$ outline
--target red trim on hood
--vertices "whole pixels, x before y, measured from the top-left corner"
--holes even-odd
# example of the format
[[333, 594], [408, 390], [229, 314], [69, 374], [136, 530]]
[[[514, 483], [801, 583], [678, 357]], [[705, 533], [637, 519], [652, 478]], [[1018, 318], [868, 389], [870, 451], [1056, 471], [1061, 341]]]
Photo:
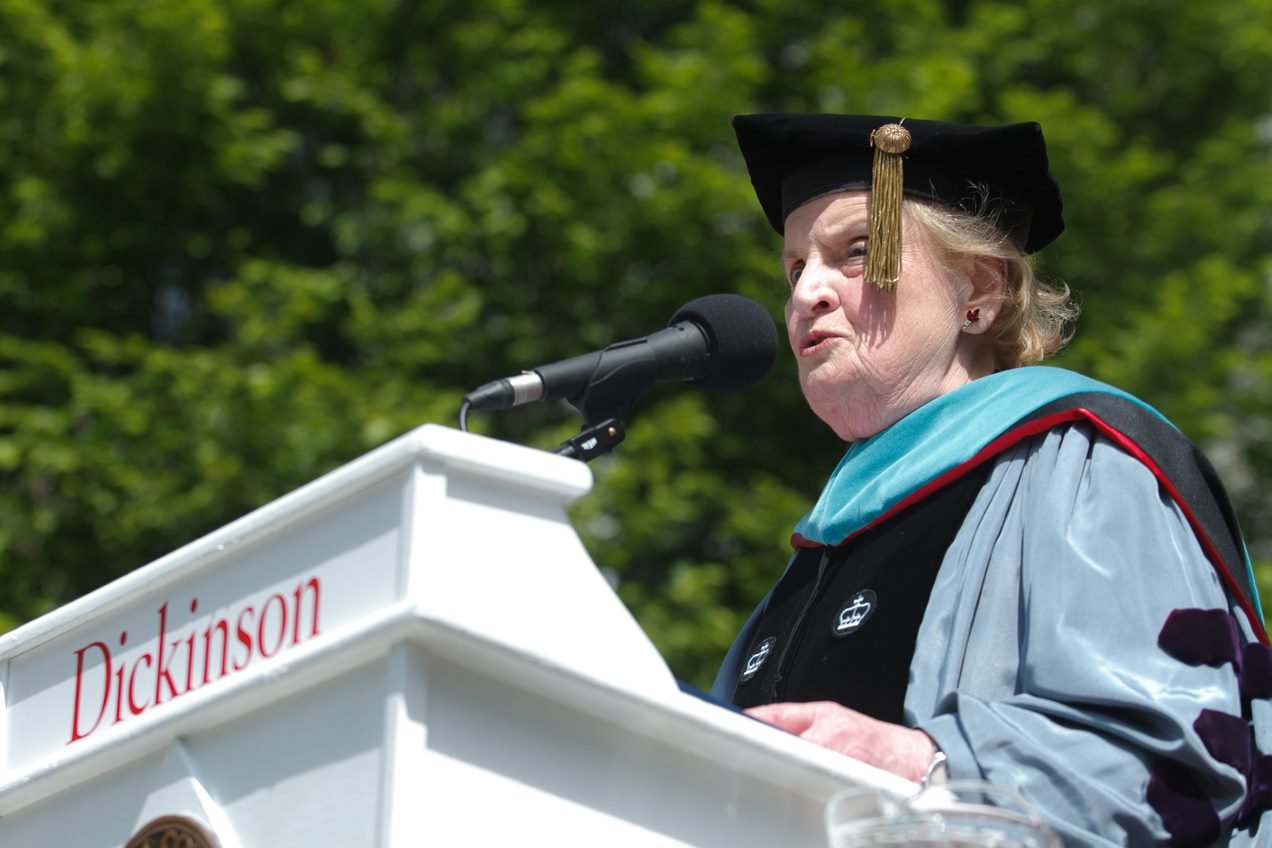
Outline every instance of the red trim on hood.
[[[1087, 420], [1120, 448], [1146, 467], [1183, 513], [1208, 558], [1216, 569], [1228, 590], [1243, 610], [1260, 641], [1265, 645], [1269, 645], [1269, 637], [1258, 614], [1227, 567], [1213, 542], [1177, 489], [1160, 468], [1139, 445], [1089, 409], [1080, 407], [1051, 414], [1028, 422], [1004, 433], [989, 443], [968, 460], [948, 470], [914, 491], [868, 524], [855, 531], [838, 544], [843, 543], [885, 522], [901, 511], [957, 480], [981, 464], [1025, 439], [1047, 431], [1061, 424], [1081, 420]], [[818, 547], [816, 543], [794, 533], [791, 538], [792, 548]]]

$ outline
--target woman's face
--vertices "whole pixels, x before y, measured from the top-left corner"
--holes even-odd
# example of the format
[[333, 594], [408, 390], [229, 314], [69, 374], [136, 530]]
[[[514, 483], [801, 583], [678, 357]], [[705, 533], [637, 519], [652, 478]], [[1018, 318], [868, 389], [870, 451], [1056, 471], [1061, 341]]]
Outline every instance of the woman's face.
[[783, 263], [791, 293], [785, 311], [788, 339], [796, 358], [802, 390], [812, 410], [846, 441], [862, 439], [882, 430], [922, 404], [971, 380], [965, 337], [960, 330], [973, 290], [970, 278], [941, 267], [921, 230], [905, 218], [902, 274], [894, 292], [884, 292], [864, 280], [865, 254], [869, 232], [868, 195], [864, 192], [841, 192], [818, 198], [797, 209], [786, 219]]

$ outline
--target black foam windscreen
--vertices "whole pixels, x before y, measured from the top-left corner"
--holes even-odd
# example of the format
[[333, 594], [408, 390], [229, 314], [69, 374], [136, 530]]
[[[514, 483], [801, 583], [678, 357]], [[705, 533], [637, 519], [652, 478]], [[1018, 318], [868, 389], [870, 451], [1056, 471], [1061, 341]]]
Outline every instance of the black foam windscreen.
[[690, 321], [700, 326], [709, 337], [714, 365], [708, 374], [689, 383], [694, 388], [710, 393], [733, 391], [748, 387], [763, 377], [775, 362], [778, 346], [778, 336], [774, 322], [766, 309], [754, 300], [735, 294], [711, 294], [696, 299], [682, 306], [668, 324]]

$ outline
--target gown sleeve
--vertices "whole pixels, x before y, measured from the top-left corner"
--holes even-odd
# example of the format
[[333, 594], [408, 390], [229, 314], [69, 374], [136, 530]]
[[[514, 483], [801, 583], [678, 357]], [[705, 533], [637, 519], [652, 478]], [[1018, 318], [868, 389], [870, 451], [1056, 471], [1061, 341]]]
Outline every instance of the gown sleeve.
[[[1242, 645], [1252, 641], [1248, 621], [1232, 605], [1180, 509], [1163, 493], [1149, 469], [1086, 426], [1074, 425], [1033, 437], [1000, 457], [943, 562], [918, 637], [906, 702], [907, 723], [925, 730], [947, 754], [951, 778], [982, 779], [1015, 790], [1038, 808], [1070, 845], [1225, 844], [1233, 821], [1249, 823], [1256, 816], [1245, 790], [1260, 760], [1252, 732], [1268, 725], [1268, 702], [1243, 700], [1239, 672]], [[1221, 644], [1208, 652], [1203, 634], [1217, 635]]]

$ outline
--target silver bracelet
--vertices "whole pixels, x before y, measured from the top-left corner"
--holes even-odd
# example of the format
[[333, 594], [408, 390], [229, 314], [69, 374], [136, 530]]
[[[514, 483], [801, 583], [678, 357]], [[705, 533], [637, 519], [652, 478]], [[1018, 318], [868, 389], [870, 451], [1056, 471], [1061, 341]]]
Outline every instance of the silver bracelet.
[[948, 778], [947, 756], [938, 746], [919, 784], [922, 789], [932, 785], [940, 785], [946, 783]]

